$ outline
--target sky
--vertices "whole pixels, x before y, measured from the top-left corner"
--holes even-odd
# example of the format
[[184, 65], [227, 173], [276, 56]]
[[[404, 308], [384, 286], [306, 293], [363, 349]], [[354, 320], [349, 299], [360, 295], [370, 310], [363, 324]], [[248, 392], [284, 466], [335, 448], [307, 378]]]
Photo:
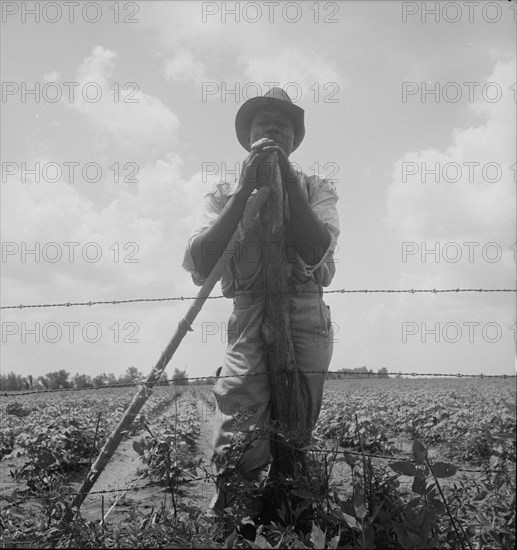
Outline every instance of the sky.
[[[204, 195], [215, 181], [235, 179], [247, 154], [235, 138], [234, 118], [241, 104], [279, 84], [305, 112], [306, 137], [290, 159], [306, 173], [330, 177], [337, 187], [341, 234], [335, 255], [336, 275], [326, 291], [385, 289], [516, 289], [516, 17], [515, 2], [449, 3], [384, 1], [290, 2], [99, 1], [95, 2], [2, 2], [1, 45], [1, 187], [1, 306], [195, 296], [198, 289], [182, 266], [186, 241], [201, 211]], [[400, 293], [328, 293], [323, 297], [331, 309], [334, 329], [334, 351], [330, 370], [364, 367], [406, 373], [515, 374], [516, 292]], [[62, 368], [73, 374], [124, 373], [131, 365], [148, 375], [192, 302], [164, 301], [84, 306], [2, 309], [1, 373], [39, 376]], [[231, 299], [209, 299], [168, 366], [167, 373], [186, 368], [188, 376], [209, 376], [222, 364]], [[211, 295], [221, 294], [218, 284]]]

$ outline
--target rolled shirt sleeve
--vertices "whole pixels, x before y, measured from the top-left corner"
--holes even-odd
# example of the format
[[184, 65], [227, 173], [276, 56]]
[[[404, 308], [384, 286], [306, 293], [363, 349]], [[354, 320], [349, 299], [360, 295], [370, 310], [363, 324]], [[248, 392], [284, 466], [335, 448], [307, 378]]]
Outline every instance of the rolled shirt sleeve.
[[229, 185], [225, 183], [219, 183], [214, 185], [211, 191], [205, 195], [201, 213], [188, 239], [182, 266], [191, 274], [193, 282], [197, 286], [202, 286], [207, 278], [202, 276], [196, 269], [191, 252], [191, 244], [196, 237], [212, 225], [219, 215], [224, 207], [221, 197], [228, 192]]
[[334, 277], [335, 271], [334, 253], [339, 235], [340, 231], [339, 226], [339, 218], [336, 205], [338, 198], [339, 198], [334, 184], [329, 180], [315, 176], [303, 176], [308, 194], [309, 203], [313, 211], [321, 222], [325, 225], [331, 235], [331, 240], [327, 249], [319, 262], [312, 265], [306, 263], [298, 253], [298, 263], [305, 276], [324, 286], [328, 286]]

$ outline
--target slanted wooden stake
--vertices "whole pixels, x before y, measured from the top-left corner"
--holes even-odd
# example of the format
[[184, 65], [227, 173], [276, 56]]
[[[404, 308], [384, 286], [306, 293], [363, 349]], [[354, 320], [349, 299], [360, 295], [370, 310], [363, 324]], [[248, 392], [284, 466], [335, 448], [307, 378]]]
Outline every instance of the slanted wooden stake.
[[270, 195], [260, 213], [260, 234], [265, 291], [264, 311], [261, 332], [270, 378], [272, 420], [289, 435], [289, 446], [283, 440], [272, 433], [271, 442], [271, 450], [273, 458], [271, 473], [278, 473], [292, 476], [301, 471], [305, 471], [305, 457], [296, 442], [301, 440], [305, 430], [298, 371], [296, 364], [290, 326], [286, 250], [285, 252], [284, 197], [280, 171], [275, 152], [265, 164], [268, 169], [268, 184]]
[[[130, 428], [140, 410], [152, 392], [152, 388], [159, 380], [168, 363], [179, 346], [187, 331], [192, 330], [191, 326], [217, 282], [221, 277], [228, 261], [236, 249], [235, 244], [237, 235], [236, 231], [220, 258], [198, 293], [196, 298], [190, 307], [185, 316], [180, 322], [176, 331], [149, 376], [140, 386], [133, 400], [115, 429], [108, 439], [90, 470], [72, 504], [73, 508], [79, 509], [91, 489], [116, 450], [125, 434]], [[249, 229], [255, 217], [266, 200], [269, 194], [269, 188], [262, 188], [258, 193], [242, 221], [242, 230], [245, 234]], [[65, 519], [71, 520], [72, 516], [68, 513]]]

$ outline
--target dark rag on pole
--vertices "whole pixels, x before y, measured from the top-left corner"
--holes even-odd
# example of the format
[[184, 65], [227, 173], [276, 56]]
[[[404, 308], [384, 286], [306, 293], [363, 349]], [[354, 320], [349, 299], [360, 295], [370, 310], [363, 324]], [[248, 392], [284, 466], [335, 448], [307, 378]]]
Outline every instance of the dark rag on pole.
[[271, 401], [271, 421], [288, 436], [287, 441], [273, 432], [271, 436], [271, 444], [272, 464], [270, 473], [294, 476], [298, 472], [305, 470], [305, 458], [301, 449], [303, 442], [300, 435], [307, 432], [306, 427], [302, 425], [306, 416], [303, 412], [303, 405], [300, 389], [299, 375], [296, 363], [290, 325], [286, 248], [286, 235], [284, 221], [284, 192], [277, 154], [273, 154], [264, 165], [268, 168], [268, 186], [270, 190], [269, 198], [260, 212], [260, 233], [265, 301], [261, 333], [270, 379]]

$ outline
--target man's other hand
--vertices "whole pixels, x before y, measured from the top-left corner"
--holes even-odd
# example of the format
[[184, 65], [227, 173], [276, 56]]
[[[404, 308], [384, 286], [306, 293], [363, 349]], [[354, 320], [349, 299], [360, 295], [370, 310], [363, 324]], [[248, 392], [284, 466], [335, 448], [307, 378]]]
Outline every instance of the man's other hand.
[[239, 188], [245, 190], [249, 193], [267, 183], [270, 170], [272, 166], [269, 159], [274, 152], [271, 148], [279, 145], [271, 139], [267, 138], [263, 138], [255, 142], [251, 147], [251, 151], [244, 161], [239, 183]]

